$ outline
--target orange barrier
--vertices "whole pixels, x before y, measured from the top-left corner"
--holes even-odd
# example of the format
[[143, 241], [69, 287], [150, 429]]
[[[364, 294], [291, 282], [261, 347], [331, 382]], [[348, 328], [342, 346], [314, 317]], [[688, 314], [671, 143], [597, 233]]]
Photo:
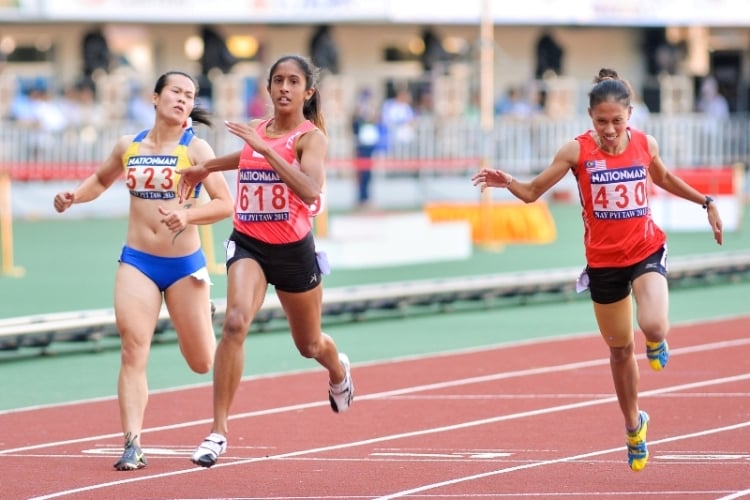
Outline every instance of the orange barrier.
[[451, 221], [464, 220], [469, 222], [472, 230], [472, 242], [477, 243], [550, 243], [556, 240], [556, 227], [548, 206], [545, 202], [539, 202], [528, 204], [513, 202], [494, 203], [485, 208], [480, 203], [427, 203], [424, 208], [431, 221]]

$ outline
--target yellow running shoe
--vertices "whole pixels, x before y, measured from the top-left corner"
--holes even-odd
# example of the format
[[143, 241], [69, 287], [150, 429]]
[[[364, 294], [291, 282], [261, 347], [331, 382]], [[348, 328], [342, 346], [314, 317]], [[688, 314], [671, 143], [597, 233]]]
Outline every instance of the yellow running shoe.
[[649, 453], [647, 448], [646, 437], [649, 419], [649, 415], [644, 411], [639, 412], [640, 423], [638, 428], [635, 432], [626, 431], [627, 439], [628, 463], [631, 469], [636, 472], [640, 471], [645, 468], [649, 457]]
[[648, 360], [651, 367], [654, 371], [661, 371], [666, 366], [669, 359], [669, 347], [667, 341], [665, 340], [659, 342], [646, 342]]

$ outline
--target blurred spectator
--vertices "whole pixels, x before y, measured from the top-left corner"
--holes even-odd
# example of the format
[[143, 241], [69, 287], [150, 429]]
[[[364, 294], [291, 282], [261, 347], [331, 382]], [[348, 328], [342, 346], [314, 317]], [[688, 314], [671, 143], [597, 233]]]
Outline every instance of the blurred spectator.
[[412, 105], [412, 99], [411, 94], [408, 88], [405, 86], [397, 89], [395, 96], [389, 98], [384, 101], [381, 109], [381, 131], [385, 136], [384, 141], [385, 147], [389, 150], [395, 147], [401, 147], [409, 144], [413, 142], [415, 136], [414, 127], [414, 122], [416, 115]]
[[480, 121], [482, 114], [481, 91], [480, 89], [472, 89], [469, 95], [469, 99], [464, 111], [464, 117], [465, 117], [473, 121]]
[[32, 99], [33, 87], [22, 87], [18, 93], [13, 98], [10, 107], [10, 119], [24, 125], [31, 125], [34, 121], [32, 105]]
[[134, 86], [129, 100], [127, 110], [127, 119], [139, 127], [149, 127], [153, 122], [155, 118], [155, 109], [153, 101], [154, 92], [147, 87], [139, 84]]
[[704, 114], [705, 118], [703, 125], [707, 150], [707, 161], [711, 164], [717, 164], [721, 162], [720, 157], [724, 141], [728, 138], [722, 136], [722, 123], [730, 119], [730, 114], [728, 100], [720, 93], [717, 80], [711, 76], [703, 80], [700, 90], [700, 95], [697, 104], [697, 111]]
[[628, 121], [629, 126], [638, 130], [645, 131], [650, 117], [650, 111], [645, 102], [641, 99], [640, 95], [631, 89], [631, 102], [632, 110], [630, 118]]
[[[505, 95], [496, 105], [495, 110], [499, 119], [508, 122], [517, 122], [517, 124], [507, 127], [506, 132], [498, 137], [496, 146], [513, 155], [514, 161], [522, 168], [528, 168], [534, 156], [535, 143], [538, 139], [535, 134], [533, 126], [534, 119], [540, 115], [542, 110], [541, 106], [537, 103], [538, 93], [533, 93], [534, 102], [524, 94], [523, 86], [510, 86]], [[530, 88], [534, 90], [537, 88], [532, 86]]]
[[256, 82], [256, 87], [252, 98], [248, 104], [247, 114], [250, 119], [261, 118], [265, 118], [269, 116], [273, 109], [269, 94], [264, 80], [258, 79]]
[[539, 107], [531, 103], [523, 94], [521, 87], [515, 86], [509, 87], [506, 93], [497, 103], [495, 109], [495, 113], [500, 116], [516, 119], [528, 119], [535, 115], [540, 111]]
[[39, 159], [52, 149], [55, 135], [65, 129], [68, 123], [67, 118], [58, 100], [54, 99], [47, 87], [47, 83], [35, 82], [14, 101], [12, 108], [12, 116], [15, 121], [33, 131], [30, 138], [29, 151], [32, 158]]
[[355, 164], [358, 188], [357, 195], [357, 203], [359, 208], [368, 208], [370, 203], [370, 189], [372, 170], [372, 159], [380, 141], [380, 134], [378, 113], [372, 90], [366, 87], [360, 91], [355, 104], [355, 112], [352, 118], [352, 129], [355, 145]]
[[103, 124], [103, 111], [101, 107], [97, 102], [94, 90], [91, 85], [84, 82], [80, 82], [66, 88], [60, 101], [60, 106], [61, 110], [66, 117], [69, 126], [78, 127], [82, 127], [90, 125], [97, 126]]
[[700, 94], [697, 106], [697, 110], [716, 120], [725, 120], [730, 117], [728, 101], [719, 91], [718, 81], [713, 77], [709, 76], [703, 80], [700, 90]]
[[416, 105], [415, 103], [414, 110], [415, 116], [420, 117], [432, 117], [435, 115], [434, 104], [434, 98], [432, 90], [429, 87], [425, 86], [419, 90]]

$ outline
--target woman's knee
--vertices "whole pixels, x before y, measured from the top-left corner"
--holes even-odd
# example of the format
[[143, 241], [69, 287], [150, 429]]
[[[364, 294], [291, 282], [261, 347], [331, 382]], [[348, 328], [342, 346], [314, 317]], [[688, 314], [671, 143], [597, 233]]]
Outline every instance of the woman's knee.
[[214, 357], [213, 352], [209, 355], [203, 355], [199, 357], [192, 358], [186, 359], [189, 367], [192, 371], [198, 374], [204, 374], [208, 373], [211, 369], [213, 365], [213, 361]]
[[630, 342], [625, 345], [621, 346], [610, 346], [610, 358], [613, 362], [617, 363], [626, 362], [634, 356], [634, 346], [633, 342]]
[[663, 340], [666, 338], [669, 328], [669, 321], [665, 318], [654, 318], [639, 319], [639, 326], [645, 337], [652, 342], [658, 342]]
[[121, 332], [121, 364], [128, 366], [145, 366], [148, 360], [151, 342], [149, 338], [140, 338], [143, 336], [137, 336], [123, 332]]
[[252, 319], [237, 309], [228, 309], [225, 316], [222, 331], [222, 339], [227, 339], [242, 342], [248, 333]]
[[316, 340], [304, 341], [295, 341], [295, 346], [297, 347], [298, 351], [302, 357], [310, 359], [317, 359], [320, 355], [323, 349], [323, 343], [321, 338]]

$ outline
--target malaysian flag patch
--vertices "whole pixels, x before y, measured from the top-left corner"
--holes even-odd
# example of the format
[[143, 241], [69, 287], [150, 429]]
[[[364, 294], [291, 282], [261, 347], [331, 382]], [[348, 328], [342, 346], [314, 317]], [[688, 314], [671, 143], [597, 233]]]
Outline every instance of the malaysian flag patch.
[[587, 172], [594, 172], [599, 171], [606, 170], [607, 166], [606, 164], [606, 160], [601, 159], [599, 160], [589, 160], [585, 162], [585, 167]]

